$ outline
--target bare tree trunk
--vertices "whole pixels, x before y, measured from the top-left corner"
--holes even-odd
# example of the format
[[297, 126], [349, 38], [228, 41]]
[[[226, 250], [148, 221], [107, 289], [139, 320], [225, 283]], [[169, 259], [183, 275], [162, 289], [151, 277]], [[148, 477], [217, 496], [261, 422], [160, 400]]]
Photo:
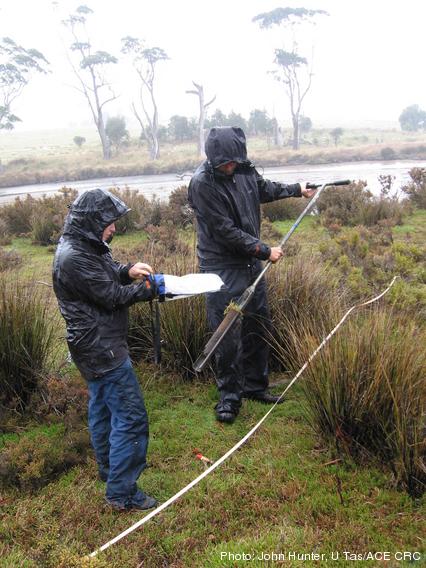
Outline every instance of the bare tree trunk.
[[111, 150], [111, 144], [106, 134], [102, 108], [104, 104], [116, 98], [115, 96], [105, 101], [101, 104], [99, 100], [98, 91], [99, 87], [96, 83], [96, 79], [93, 70], [90, 71], [92, 77], [93, 87], [92, 89], [94, 97], [93, 102], [88, 88], [78, 74], [77, 75], [82, 85], [82, 92], [85, 96], [92, 114], [93, 119], [99, 135], [101, 142], [103, 154], [103, 158], [106, 160], [110, 160], [112, 155]]
[[153, 113], [152, 128], [152, 140], [151, 155], [152, 159], [157, 160], [160, 156], [160, 150], [158, 136], [158, 111], [154, 96], [153, 88], [151, 88], [150, 91], [151, 98], [154, 111]]
[[132, 109], [134, 114], [140, 125], [141, 129], [141, 133], [139, 138], [141, 142], [140, 146], [141, 144], [142, 146], [142, 140], [147, 138], [146, 130], [143, 122], [136, 108], [134, 103], [132, 103]]
[[[289, 68], [285, 73], [287, 77], [287, 86], [289, 95], [290, 103], [290, 109], [292, 121], [293, 134], [292, 139], [292, 150], [299, 150], [299, 113], [301, 105], [300, 95], [300, 91], [297, 89], [298, 85], [297, 76], [296, 72], [294, 68]], [[298, 109], [296, 111], [296, 104], [295, 100], [297, 97]]]
[[273, 121], [273, 137], [274, 145], [277, 146], [283, 146], [283, 138], [281, 130], [278, 124], [278, 122], [276, 118], [274, 116]]
[[206, 109], [213, 103], [217, 96], [214, 96], [208, 103], [204, 103], [204, 90], [202, 85], [196, 84], [193, 80], [193, 85], [195, 86], [196, 90], [185, 91], [189, 94], [195, 94], [199, 99], [199, 109], [198, 132], [198, 141], [197, 145], [198, 155], [201, 156], [204, 154], [204, 146], [205, 142], [204, 137], [204, 126], [206, 113]]
[[147, 87], [150, 94], [153, 107], [153, 114], [151, 118], [144, 101], [142, 87], [140, 91], [140, 100], [142, 109], [148, 126], [145, 128], [141, 119], [136, 110], [133, 104], [133, 110], [141, 126], [143, 134], [144, 134], [147, 140], [151, 159], [155, 160], [159, 158], [160, 152], [158, 137], [158, 112], [154, 97], [153, 91], [148, 82], [142, 78], [143, 84]]
[[151, 153], [151, 157], [154, 161], [160, 157], [160, 150], [159, 145], [158, 136], [156, 132], [153, 132], [152, 140]]
[[292, 149], [294, 150], [298, 150], [299, 148], [299, 116], [300, 115], [292, 113], [293, 134]]
[[[117, 98], [111, 90], [111, 97], [101, 102], [100, 93], [100, 88], [110, 85], [102, 78], [100, 79], [95, 70], [95, 65], [103, 65], [102, 63], [94, 61], [92, 64], [85, 66], [90, 76], [87, 83], [84, 79], [81, 69], [74, 65], [70, 57], [68, 58], [72, 69], [77, 78], [80, 85], [78, 89], [85, 97], [89, 106], [96, 127], [102, 144], [103, 158], [107, 160], [111, 159], [112, 154], [111, 149], [111, 143], [106, 134], [103, 113], [103, 106], [109, 102]], [[86, 61], [90, 54], [90, 44], [80, 42], [74, 28], [74, 23], [71, 23], [71, 32], [73, 37], [82, 61]], [[117, 62], [110, 56], [109, 62]]]
[[298, 67], [295, 65], [290, 65], [282, 69], [284, 77], [283, 81], [286, 87], [289, 100], [293, 131], [292, 148], [294, 150], [298, 150], [300, 145], [300, 126], [299, 122], [303, 101], [311, 86], [312, 78], [312, 72], [310, 72], [308, 82], [304, 91], [302, 91], [298, 75]]
[[103, 117], [101, 110], [99, 110], [98, 113], [97, 129], [100, 137], [103, 151], [103, 159], [107, 160], [111, 159], [112, 155], [110, 141], [106, 133], [104, 124]]

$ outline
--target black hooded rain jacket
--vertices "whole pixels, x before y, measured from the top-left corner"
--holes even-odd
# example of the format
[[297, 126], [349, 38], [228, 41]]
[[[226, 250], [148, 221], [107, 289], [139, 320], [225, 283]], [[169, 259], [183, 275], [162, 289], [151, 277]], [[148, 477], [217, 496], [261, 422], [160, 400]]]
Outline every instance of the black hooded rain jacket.
[[[207, 139], [205, 148], [207, 160], [199, 166], [191, 180], [188, 192], [189, 203], [194, 210], [197, 218], [198, 254], [201, 269], [213, 269], [245, 266], [256, 259], [265, 260], [270, 257], [271, 248], [260, 240], [260, 204], [288, 197], [301, 197], [301, 187], [299, 183], [290, 185], [265, 180], [256, 170], [253, 164], [247, 160], [246, 139], [242, 129], [234, 126], [224, 128], [212, 128]], [[218, 171], [216, 167], [234, 160], [238, 165], [233, 176], [228, 176]]]
[[97, 189], [82, 194], [73, 203], [65, 223], [64, 230], [56, 252], [53, 267], [53, 282], [61, 313], [65, 320], [67, 329], [67, 341], [72, 358], [82, 374], [88, 380], [93, 380], [121, 365], [128, 356], [127, 336], [128, 320], [128, 306], [140, 301], [152, 299], [153, 291], [145, 281], [133, 284], [129, 276], [129, 270], [132, 265], [122, 265], [112, 259], [109, 246], [101, 240], [104, 229], [128, 212], [129, 208], [119, 199], [107, 191]]

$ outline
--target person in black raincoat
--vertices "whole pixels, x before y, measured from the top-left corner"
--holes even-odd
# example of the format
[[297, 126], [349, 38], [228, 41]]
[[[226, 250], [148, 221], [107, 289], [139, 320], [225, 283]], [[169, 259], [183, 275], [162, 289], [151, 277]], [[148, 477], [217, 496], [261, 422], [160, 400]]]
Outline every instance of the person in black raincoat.
[[148, 442], [148, 419], [141, 390], [130, 362], [127, 341], [128, 307], [137, 302], [153, 299], [158, 294], [164, 293], [164, 278], [160, 275], [153, 275], [151, 266], [143, 263], [122, 265], [113, 260], [108, 244], [115, 232], [115, 222], [130, 210], [119, 198], [107, 191], [96, 189], [82, 194], [71, 205], [53, 263], [53, 283], [60, 310], [67, 326], [67, 341], [72, 359], [87, 382], [89, 393], [88, 421], [92, 444], [94, 448], [101, 480], [106, 481], [106, 501], [118, 510], [153, 508], [158, 502], [138, 488], [136, 482], [145, 467]]
[[[232, 300], [237, 300], [246, 288], [251, 284], [262, 269], [261, 261], [268, 260], [275, 262], [283, 255], [280, 247], [271, 247], [260, 240], [260, 225], [261, 221], [260, 204], [288, 197], [311, 197], [315, 192], [298, 183], [289, 185], [264, 179], [247, 158], [246, 139], [242, 129], [235, 127], [211, 128], [205, 146], [207, 160], [198, 167], [189, 184], [188, 198], [197, 220], [197, 248], [200, 271], [217, 273], [225, 283], [224, 290], [207, 296], [207, 315], [210, 328], [215, 331], [223, 319], [225, 309]], [[279, 398], [268, 392], [268, 346], [265, 335], [270, 323], [264, 278], [257, 287], [253, 298], [247, 307], [242, 323], [234, 326], [219, 347], [215, 355], [216, 367], [216, 378], [220, 399], [215, 408], [217, 420], [232, 423], [239, 411], [243, 397], [266, 403], [275, 403]]]

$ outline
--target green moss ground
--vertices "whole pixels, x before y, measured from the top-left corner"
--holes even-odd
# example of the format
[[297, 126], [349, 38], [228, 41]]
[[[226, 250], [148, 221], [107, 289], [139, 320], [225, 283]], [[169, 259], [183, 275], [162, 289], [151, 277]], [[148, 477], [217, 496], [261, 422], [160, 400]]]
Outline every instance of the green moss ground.
[[[330, 556], [332, 552], [354, 551], [359, 552], [378, 551], [421, 550], [421, 536], [426, 528], [422, 506], [394, 488], [388, 475], [374, 467], [362, 468], [351, 463], [332, 463], [334, 456], [321, 445], [305, 422], [296, 387], [286, 403], [276, 408], [265, 424], [236, 454], [175, 504], [146, 525], [99, 555], [99, 561], [118, 567], [154, 566], [201, 567], [237, 566], [244, 565], [221, 553], [242, 553], [258, 555], [275, 552], [317, 553]], [[78, 558], [97, 548], [141, 518], [143, 513], [120, 514], [109, 510], [103, 502], [104, 485], [97, 480], [94, 462], [91, 458], [86, 466], [76, 467], [33, 495], [12, 491], [2, 492], [2, 522], [0, 532], [0, 566], [80, 566]], [[151, 439], [148, 459], [150, 466], [139, 480], [143, 489], [164, 501], [201, 473], [204, 467], [192, 454], [195, 447], [211, 459], [216, 460], [241, 438], [263, 415], [266, 407], [254, 402], [245, 402], [239, 420], [232, 426], [216, 424], [212, 410], [216, 397], [214, 386], [201, 383], [188, 383], [159, 374], [153, 377], [153, 369], [139, 369], [151, 423]], [[265, 561], [253, 560], [251, 566], [265, 566]], [[332, 566], [347, 566], [343, 557]], [[61, 554], [69, 560], [64, 564], [57, 562]], [[300, 566], [302, 562], [290, 561], [285, 565]], [[307, 561], [306, 566], [319, 565], [314, 561]]]
[[[336, 456], [314, 435], [303, 414], [300, 392], [296, 385], [283, 405], [278, 406], [257, 433], [231, 458], [171, 507], [90, 562], [82, 558], [143, 517], [143, 513], [118, 513], [110, 510], [103, 501], [104, 484], [97, 480], [95, 463], [92, 454], [87, 463], [75, 467], [35, 492], [4, 488], [0, 493], [0, 568], [68, 568], [86, 566], [173, 568], [239, 566], [351, 566], [354, 562], [345, 559], [344, 552], [361, 553], [388, 551], [392, 557], [387, 566], [425, 566], [424, 536], [426, 531], [425, 500], [414, 501], [395, 487], [390, 473], [377, 465], [359, 466], [349, 461], [336, 461]], [[186, 382], [144, 363], [137, 369], [144, 392], [150, 419], [151, 435], [148, 459], [150, 466], [141, 476], [140, 487], [164, 502], [203, 471], [203, 464], [194, 457], [194, 448], [215, 461], [238, 441], [263, 415], [267, 408], [258, 403], [245, 400], [238, 420], [231, 426], [216, 423], [213, 412], [217, 392], [212, 378], [206, 382]], [[48, 249], [31, 245], [28, 239], [16, 239], [11, 246], [24, 257], [24, 264], [17, 273], [22, 279], [31, 275], [48, 281], [53, 253]], [[426, 214], [423, 210], [408, 218], [404, 225], [393, 229], [395, 241], [424, 245]], [[309, 216], [293, 238], [306, 250], [329, 236]], [[25, 432], [51, 431], [48, 424], [33, 424], [0, 438], [0, 445]], [[399, 551], [423, 552], [422, 560], [414, 563], [396, 561], [394, 554]], [[132, 234], [117, 238], [119, 246], [135, 246], [142, 235]], [[289, 559], [289, 553], [325, 555], [321, 561]], [[284, 562], [261, 560], [262, 554], [286, 554]], [[357, 566], [382, 566], [381, 560], [355, 562]], [[290, 228], [292, 221], [273, 224], [283, 232]], [[238, 560], [243, 553], [253, 557], [250, 561]], [[76, 373], [72, 368], [64, 368], [63, 373]], [[54, 424], [53, 433], [61, 425]]]

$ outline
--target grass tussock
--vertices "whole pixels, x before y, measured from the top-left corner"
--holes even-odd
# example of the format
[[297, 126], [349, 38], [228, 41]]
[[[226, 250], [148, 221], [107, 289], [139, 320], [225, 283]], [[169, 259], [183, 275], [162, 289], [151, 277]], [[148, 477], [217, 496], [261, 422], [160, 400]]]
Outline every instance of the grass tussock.
[[[208, 336], [208, 330], [204, 297], [200, 296], [192, 298], [168, 301], [160, 305], [160, 313], [162, 348], [162, 365], [164, 369], [175, 371], [188, 378], [194, 376], [192, 364], [200, 353]], [[156, 266], [161, 266], [161, 271], [166, 274], [183, 275], [198, 272], [195, 251], [189, 247], [188, 243], [181, 239], [175, 226], [169, 224], [158, 227], [147, 227], [148, 238], [139, 245], [135, 246], [126, 253], [122, 250], [117, 251], [123, 261], [134, 261], [138, 259], [155, 259]], [[151, 311], [150, 306], [145, 303], [140, 303], [131, 307], [130, 312], [128, 342], [133, 360], [153, 360], [154, 356], [153, 352], [152, 319], [156, 317]]]
[[44, 290], [33, 285], [28, 285], [21, 282], [16, 278], [11, 278], [6, 274], [1, 274], [0, 279], [0, 383], [1, 387], [0, 404], [6, 406], [24, 410], [39, 386], [41, 378], [45, 372], [52, 352], [54, 335], [50, 305], [44, 294]]
[[[306, 398], [306, 406], [308, 417], [318, 433], [330, 440], [342, 451], [357, 459], [368, 457], [380, 460], [391, 467], [397, 481], [413, 496], [419, 496], [425, 491], [426, 478], [425, 411], [426, 391], [424, 379], [426, 371], [426, 352], [417, 346], [424, 345], [426, 334], [414, 325], [412, 321], [390, 309], [377, 307], [367, 314], [362, 314], [348, 321], [321, 351], [305, 372], [305, 377], [302, 382]], [[301, 360], [305, 360], [319, 343], [319, 338], [307, 333], [299, 345]]]
[[337, 305], [344, 305], [347, 300], [347, 294], [344, 288], [340, 286], [337, 278], [333, 278], [320, 262], [314, 257], [305, 257], [294, 257], [284, 265], [270, 271], [268, 275], [268, 295], [272, 319], [272, 326], [273, 330], [271, 339], [273, 363], [273, 368], [289, 371], [296, 371], [299, 363], [300, 345], [308, 328], [313, 337], [321, 337], [330, 326], [333, 319], [333, 308]]
[[0, 246], [9, 245], [11, 242], [11, 236], [6, 222], [1, 216], [0, 219]]
[[165, 351], [164, 362], [168, 367], [180, 372], [184, 376], [193, 378], [195, 374], [192, 368], [193, 364], [202, 351], [208, 339], [209, 331], [207, 321], [205, 303], [205, 298], [201, 296], [193, 299], [186, 299], [168, 302], [162, 310], [162, 333], [164, 340]]
[[13, 250], [8, 251], [0, 247], [0, 272], [3, 272], [7, 270], [12, 270], [20, 267], [22, 263], [22, 256], [17, 252]]

